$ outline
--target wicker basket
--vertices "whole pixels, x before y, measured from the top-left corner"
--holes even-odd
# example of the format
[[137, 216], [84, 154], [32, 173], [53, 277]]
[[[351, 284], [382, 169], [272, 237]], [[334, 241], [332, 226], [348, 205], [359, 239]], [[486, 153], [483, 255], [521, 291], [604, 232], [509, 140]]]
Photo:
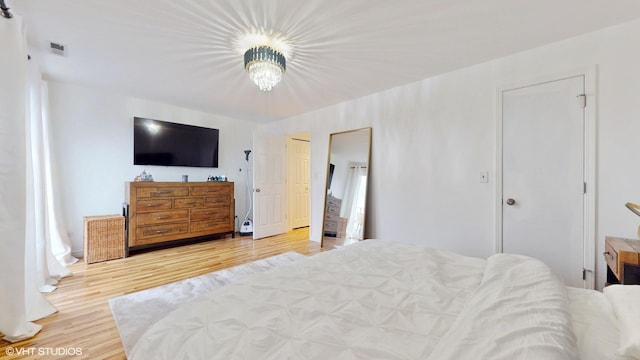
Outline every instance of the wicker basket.
[[85, 263], [88, 264], [115, 259], [122, 258], [125, 256], [125, 220], [124, 216], [118, 215], [104, 215], [100, 216], [84, 216], [84, 253]]

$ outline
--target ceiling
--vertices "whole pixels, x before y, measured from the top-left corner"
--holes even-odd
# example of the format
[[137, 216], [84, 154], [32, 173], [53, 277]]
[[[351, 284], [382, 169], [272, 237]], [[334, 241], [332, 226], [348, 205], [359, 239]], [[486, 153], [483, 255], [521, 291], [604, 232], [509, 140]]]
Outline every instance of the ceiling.
[[[423, 79], [439, 74], [634, 19], [640, 17], [640, 1], [634, 0], [364, 0], [6, 0], [14, 14], [23, 16], [27, 24], [31, 55], [38, 59], [46, 76], [51, 79], [103, 88], [130, 96], [153, 100], [252, 121], [266, 122], [288, 117]], [[243, 68], [243, 51], [257, 41], [250, 34], [262, 34], [281, 40], [288, 47], [287, 70], [281, 83], [270, 92], [262, 92], [250, 81]], [[49, 53], [49, 41], [65, 44], [67, 51], [65, 58]]]

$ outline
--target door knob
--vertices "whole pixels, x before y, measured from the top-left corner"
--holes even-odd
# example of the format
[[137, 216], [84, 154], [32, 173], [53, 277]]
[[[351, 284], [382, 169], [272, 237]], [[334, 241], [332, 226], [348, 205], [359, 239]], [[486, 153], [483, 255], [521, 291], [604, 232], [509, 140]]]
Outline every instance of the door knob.
[[259, 192], [262, 190], [260, 188], [256, 188], [255, 191], [255, 192]]
[[510, 198], [506, 200], [506, 204], [510, 206], [515, 204], [515, 200], [511, 198]]

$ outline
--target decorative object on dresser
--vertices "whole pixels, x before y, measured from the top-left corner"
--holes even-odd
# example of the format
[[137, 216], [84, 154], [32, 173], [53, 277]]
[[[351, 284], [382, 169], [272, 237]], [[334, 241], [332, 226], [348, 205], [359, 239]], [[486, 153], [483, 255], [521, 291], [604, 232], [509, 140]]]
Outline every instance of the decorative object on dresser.
[[604, 255], [607, 265], [607, 285], [611, 284], [640, 285], [640, 241], [614, 237], [606, 237], [605, 242], [605, 250]]
[[84, 255], [85, 263], [88, 264], [121, 258], [125, 257], [125, 216], [117, 215], [87, 216], [84, 217]]
[[129, 205], [128, 234], [128, 249], [133, 250], [145, 248], [150, 246], [179, 240], [203, 238], [208, 236], [222, 234], [231, 234], [234, 238], [234, 182], [127, 182], [125, 188], [125, 200]]

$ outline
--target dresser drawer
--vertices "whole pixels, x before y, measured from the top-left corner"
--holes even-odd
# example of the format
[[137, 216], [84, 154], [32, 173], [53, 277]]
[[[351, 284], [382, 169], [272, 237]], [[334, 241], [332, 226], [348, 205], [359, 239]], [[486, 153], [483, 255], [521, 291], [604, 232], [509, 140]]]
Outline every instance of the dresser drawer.
[[136, 189], [136, 196], [139, 198], [149, 198], [166, 197], [185, 196], [189, 196], [189, 188], [186, 186], [182, 186], [180, 187], [143, 187]]
[[203, 186], [192, 186], [190, 190], [191, 195], [199, 196], [200, 195], [223, 194], [231, 194], [233, 188], [229, 185], [221, 183], [215, 185]]
[[152, 211], [172, 209], [173, 205], [173, 199], [139, 199], [136, 203], [136, 210], [139, 212], [147, 212]]
[[137, 225], [148, 225], [168, 223], [179, 222], [184, 222], [189, 220], [189, 210], [175, 210], [171, 211], [159, 211], [146, 213], [142, 213], [137, 216]]
[[202, 208], [204, 204], [204, 198], [200, 197], [192, 197], [188, 198], [179, 198], [175, 199], [175, 209], [179, 209]]
[[338, 207], [332, 206], [328, 206], [326, 210], [327, 215], [332, 215], [338, 217], [340, 213], [340, 208]]
[[194, 210], [191, 211], [191, 221], [207, 220], [228, 221], [230, 218], [230, 210], [227, 208], [220, 208], [218, 209]]
[[202, 232], [204, 231], [212, 233], [221, 232], [231, 231], [232, 229], [229, 224], [229, 221], [224, 221], [222, 222], [218, 220], [205, 220], [201, 221], [191, 221], [191, 227], [190, 232]]
[[604, 257], [606, 262], [608, 266], [618, 279], [619, 277], [620, 279], [620, 274], [618, 266], [618, 254], [616, 250], [615, 250], [609, 242], [605, 242], [605, 248]]
[[339, 219], [340, 218], [339, 215], [332, 213], [327, 211], [327, 213], [325, 219], [326, 221], [337, 222]]
[[153, 226], [141, 227], [136, 228], [137, 245], [144, 242], [145, 239], [151, 239], [160, 237], [164, 237], [181, 234], [184, 234], [188, 232], [188, 223], [184, 223], [172, 224], [166, 224]]
[[337, 231], [338, 225], [337, 219], [336, 221], [325, 220], [324, 223], [324, 231], [330, 231], [334, 232]]
[[231, 203], [231, 195], [225, 194], [219, 194], [221, 195], [209, 196], [205, 197], [205, 207], [229, 207]]
[[331, 196], [327, 198], [327, 207], [334, 206], [340, 207], [342, 202], [342, 199], [339, 199]]

